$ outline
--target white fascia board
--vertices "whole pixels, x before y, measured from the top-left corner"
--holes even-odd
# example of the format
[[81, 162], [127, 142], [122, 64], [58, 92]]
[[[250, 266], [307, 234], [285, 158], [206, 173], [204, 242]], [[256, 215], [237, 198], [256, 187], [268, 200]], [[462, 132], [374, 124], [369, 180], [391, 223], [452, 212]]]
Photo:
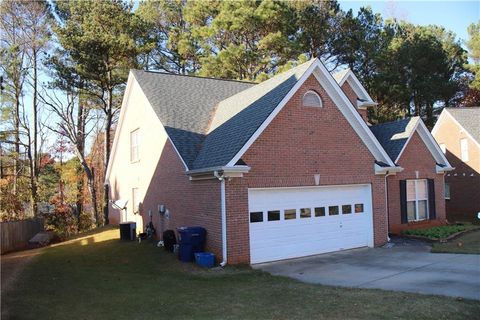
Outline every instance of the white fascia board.
[[446, 116], [447, 110], [445, 109], [443, 109], [433, 128], [431, 132], [432, 135], [435, 135], [441, 125], [441, 124], [444, 120], [447, 115]]
[[395, 158], [395, 163], [399, 163], [398, 162], [400, 158], [407, 146], [413, 136], [413, 135], [417, 130], [418, 125], [421, 120], [420, 118], [417, 118], [417, 123], [416, 121], [415, 125], [406, 141], [403, 146], [396, 159]]
[[[329, 93], [328, 88], [323, 85], [321, 80], [318, 75], [314, 73], [315, 76], [319, 82], [324, 88], [335, 103], [336, 105], [356, 132], [372, 154], [376, 159], [385, 163], [392, 167], [396, 167], [394, 163], [380, 144], [354, 106], [339, 85], [332, 76], [322, 64], [320, 64], [319, 68], [322, 72], [322, 74], [330, 86], [338, 96], [338, 100], [336, 96]], [[362, 131], [365, 134], [361, 134]]]
[[379, 165], [375, 163], [374, 166], [374, 170], [376, 175], [380, 175], [391, 174], [395, 175], [395, 174], [403, 171], [405, 169], [402, 167], [398, 166], [388, 167], [384, 167]]
[[419, 121], [419, 126], [418, 124], [417, 129], [420, 135], [424, 141], [437, 162], [443, 165], [445, 165], [445, 168], [452, 168], [452, 167], [436, 141], [435, 140], [421, 119]]
[[452, 167], [447, 167], [439, 166], [437, 163], [436, 166], [436, 173], [438, 174], [442, 174], [447, 172], [452, 171], [456, 168]]
[[[345, 82], [348, 82], [350, 86], [354, 91], [357, 95], [359, 97], [361, 97], [365, 99], [370, 103], [374, 103], [373, 100], [359, 80], [350, 68], [349, 70], [342, 79], [339, 83], [340, 88]], [[378, 104], [373, 104], [375, 105], [370, 105], [368, 106], [373, 106]]]
[[[276, 116], [288, 102], [311, 74], [313, 73], [319, 83], [322, 84], [318, 76], [314, 71], [319, 70], [329, 84], [329, 88], [323, 88], [328, 92], [332, 88], [340, 98], [340, 102], [336, 99], [336, 104], [350, 123], [356, 132], [360, 128], [365, 134], [358, 134], [376, 159], [386, 163], [395, 168], [395, 165], [386, 153], [367, 125], [331, 74], [325, 67], [321, 61], [317, 58], [278, 105], [240, 150], [226, 166], [233, 166], [256, 140]], [[345, 105], [348, 111], [346, 111], [340, 106]], [[354, 122], [358, 126], [352, 125]]]
[[119, 118], [115, 132], [114, 139], [112, 143], [112, 147], [109, 160], [108, 161], [104, 184], [109, 184], [109, 178], [111, 170], [113, 164], [113, 160], [115, 156], [121, 129], [123, 124], [127, 106], [134, 80], [136, 81], [134, 77], [132, 72], [130, 70], [125, 91], [122, 101], [122, 103]]
[[427, 147], [429, 151], [437, 163], [444, 165], [443, 169], [444, 171], [453, 170], [449, 162], [441, 150], [438, 144], [435, 140], [430, 132], [429, 132], [421, 118], [418, 118], [414, 128], [411, 132], [407, 140], [395, 161], [396, 164], [399, 160], [415, 132], [419, 132], [418, 133], [420, 137]]
[[248, 166], [242, 165], [238, 165], [236, 166], [220, 166], [204, 168], [200, 169], [188, 170], [185, 173], [188, 175], [202, 174], [216, 172], [214, 171], [220, 172], [220, 171], [224, 173], [247, 173], [252, 169]]
[[315, 68], [321, 63], [317, 58], [310, 66], [304, 73], [294, 86], [281, 101], [267, 118], [261, 125], [232, 159], [228, 162], [227, 167], [233, 167], [234, 165], [248, 149], [252, 145], [265, 129], [288, 102], [311, 74]]

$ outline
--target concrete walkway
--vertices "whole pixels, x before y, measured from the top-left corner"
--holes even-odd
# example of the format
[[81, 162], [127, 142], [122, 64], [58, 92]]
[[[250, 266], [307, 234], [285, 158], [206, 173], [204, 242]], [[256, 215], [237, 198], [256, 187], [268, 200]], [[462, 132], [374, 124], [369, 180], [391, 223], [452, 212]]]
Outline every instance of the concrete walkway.
[[253, 267], [273, 274], [294, 278], [304, 282], [336, 286], [371, 288], [458, 297], [480, 300], [480, 255], [454, 254], [436, 254], [430, 253], [430, 247], [423, 244], [409, 243], [380, 248], [363, 248], [297, 259], [254, 265]]

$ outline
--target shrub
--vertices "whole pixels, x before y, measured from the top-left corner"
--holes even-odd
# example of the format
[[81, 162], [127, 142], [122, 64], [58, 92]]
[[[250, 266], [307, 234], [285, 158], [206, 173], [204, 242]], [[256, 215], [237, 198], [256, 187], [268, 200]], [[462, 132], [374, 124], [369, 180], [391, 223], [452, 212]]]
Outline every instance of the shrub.
[[74, 234], [78, 233], [77, 224], [77, 220], [71, 207], [67, 204], [62, 201], [60, 201], [60, 197], [54, 196], [51, 202], [55, 207], [53, 213], [48, 213], [44, 215], [45, 221], [45, 226], [47, 230], [53, 231], [63, 240]]
[[451, 235], [467, 229], [465, 225], [454, 225], [450, 226], [444, 226], [434, 227], [422, 229], [418, 229], [408, 230], [404, 231], [404, 234], [417, 236], [421, 236], [433, 239], [441, 239], [446, 238]]

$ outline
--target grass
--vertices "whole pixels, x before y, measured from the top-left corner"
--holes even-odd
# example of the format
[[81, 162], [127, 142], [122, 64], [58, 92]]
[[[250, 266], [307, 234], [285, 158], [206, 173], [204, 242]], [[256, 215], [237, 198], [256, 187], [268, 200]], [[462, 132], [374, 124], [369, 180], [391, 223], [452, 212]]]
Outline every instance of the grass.
[[478, 231], [472, 231], [446, 243], [434, 243], [431, 251], [437, 253], [461, 253], [476, 254], [480, 254], [480, 230]]
[[117, 229], [106, 229], [90, 236], [45, 249], [42, 254], [28, 265], [11, 292], [2, 296], [2, 311], [6, 308], [10, 318], [26, 319], [230, 319], [400, 319], [472, 319], [480, 315], [480, 302], [471, 300], [458, 300], [453, 298], [376, 290], [340, 288], [302, 283], [288, 278], [274, 276], [245, 267], [228, 267], [224, 270], [208, 270], [180, 262], [171, 254], [147, 242], [119, 242]]
[[453, 234], [463, 231], [472, 229], [477, 227], [470, 224], [459, 224], [457, 225], [441, 226], [435, 227], [416, 229], [408, 230], [404, 231], [404, 234], [409, 235], [420, 236], [428, 238], [433, 240], [444, 239]]

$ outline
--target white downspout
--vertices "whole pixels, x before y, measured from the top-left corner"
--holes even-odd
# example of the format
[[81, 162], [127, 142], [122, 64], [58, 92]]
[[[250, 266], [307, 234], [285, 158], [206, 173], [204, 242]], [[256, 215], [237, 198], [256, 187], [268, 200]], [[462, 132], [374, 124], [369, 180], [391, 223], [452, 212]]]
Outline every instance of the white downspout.
[[221, 263], [220, 264], [221, 267], [225, 267], [227, 263], [227, 234], [226, 211], [226, 206], [225, 185], [225, 181], [223, 175], [218, 174], [217, 170], [216, 172], [215, 170], [214, 175], [220, 180], [221, 186], [221, 215], [222, 237], [222, 256], [223, 258]]
[[396, 173], [391, 173], [388, 171], [387, 170], [385, 177], [385, 196], [386, 210], [386, 214], [387, 222], [386, 220], [387, 226], [387, 242], [390, 242], [389, 231], [389, 211], [388, 194], [388, 190], [387, 177], [391, 175], [393, 175]]

